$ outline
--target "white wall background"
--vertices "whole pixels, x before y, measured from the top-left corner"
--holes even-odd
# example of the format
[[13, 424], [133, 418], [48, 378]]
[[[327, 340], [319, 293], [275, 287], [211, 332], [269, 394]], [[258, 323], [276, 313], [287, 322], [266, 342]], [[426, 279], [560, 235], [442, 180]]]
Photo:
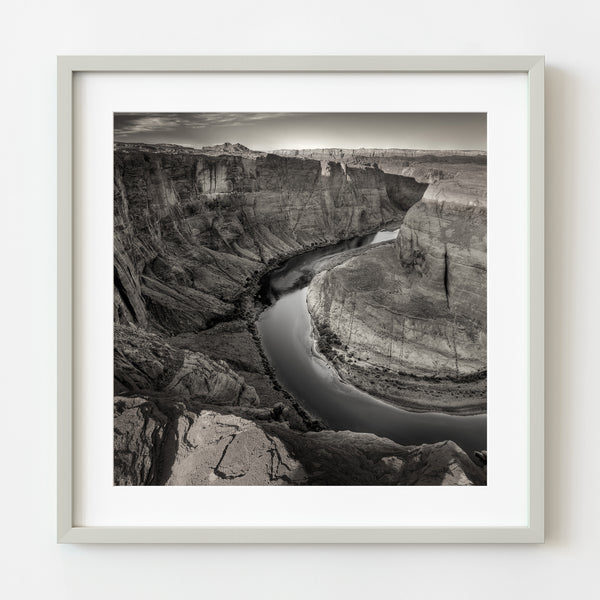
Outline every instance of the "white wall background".
[[[598, 226], [599, 222], [597, 141], [600, 135], [599, 9], [590, 1], [505, 0], [489, 3], [473, 0], [402, 2], [397, 0], [280, 2], [216, 1], [204, 4], [187, 0], [22, 1], [3, 5], [0, 26], [2, 81], [0, 162], [2, 173], [1, 293], [2, 311], [2, 464], [0, 585], [6, 598], [160, 598], [181, 595], [234, 598], [351, 598], [393, 596], [412, 598], [535, 598], [594, 597], [600, 544], [600, 457], [596, 440], [600, 411], [597, 387], [599, 323]], [[55, 290], [56, 245], [55, 54], [85, 54], [237, 54], [329, 54], [544, 53], [547, 57], [547, 456], [547, 543], [542, 546], [203, 547], [63, 546], [55, 545]]]

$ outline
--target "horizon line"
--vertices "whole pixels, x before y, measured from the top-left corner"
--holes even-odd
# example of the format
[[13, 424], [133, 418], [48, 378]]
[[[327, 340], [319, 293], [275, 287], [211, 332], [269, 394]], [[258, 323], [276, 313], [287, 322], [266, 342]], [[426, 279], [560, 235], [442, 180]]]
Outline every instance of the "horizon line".
[[234, 146], [241, 146], [252, 152], [273, 153], [277, 151], [306, 151], [329, 150], [377, 150], [420, 151], [451, 152], [470, 152], [483, 154], [487, 154], [487, 150], [475, 149], [443, 148], [419, 148], [413, 147], [409, 148], [374, 146], [370, 147], [366, 146], [349, 147], [333, 146], [307, 147], [284, 147], [274, 148], [267, 150], [259, 150], [251, 148], [239, 142], [231, 142], [227, 141], [215, 144], [201, 146], [193, 145], [186, 145], [170, 142], [123, 141], [116, 138], [112, 141], [116, 144], [128, 144], [133, 145], [138, 144], [152, 146], [174, 146], [188, 149], [197, 150], [209, 149], [227, 145]]

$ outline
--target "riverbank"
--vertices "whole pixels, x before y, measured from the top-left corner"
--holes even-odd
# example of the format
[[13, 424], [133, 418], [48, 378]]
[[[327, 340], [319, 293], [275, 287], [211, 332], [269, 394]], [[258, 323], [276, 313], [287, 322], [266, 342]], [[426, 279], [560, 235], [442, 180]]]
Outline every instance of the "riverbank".
[[341, 383], [350, 385], [386, 403], [410, 412], [421, 413], [438, 412], [451, 415], [473, 416], [486, 414], [487, 374], [464, 380], [440, 379], [413, 376], [406, 374], [394, 374], [394, 378], [387, 378], [383, 369], [375, 369], [369, 365], [364, 367], [356, 363], [344, 348], [337, 336], [328, 328], [319, 328], [311, 318], [312, 348], [315, 358], [329, 363], [337, 375]]
[[369, 230], [360, 235], [340, 240], [329, 240], [313, 244], [300, 253], [291, 251], [270, 262], [247, 279], [244, 289], [233, 300], [237, 308], [231, 316], [200, 332], [183, 333], [166, 339], [174, 347], [204, 353], [212, 359], [224, 361], [250, 385], [256, 390], [262, 407], [273, 410], [294, 429], [301, 431], [321, 431], [327, 425], [312, 411], [297, 401], [295, 397], [283, 388], [264, 349], [257, 326], [257, 321], [274, 299], [269, 287], [270, 278], [292, 261], [302, 261], [307, 255], [333, 253], [335, 248], [362, 243], [376, 236], [380, 231], [397, 230], [402, 219], [397, 217]]
[[444, 179], [430, 185], [423, 198], [408, 210], [395, 243], [372, 248], [342, 261], [314, 277], [309, 287], [308, 307], [315, 325], [321, 350], [344, 380], [378, 397], [413, 411], [439, 411], [449, 414], [475, 415], [485, 413], [487, 404], [487, 269], [485, 165], [472, 165], [467, 174], [457, 168], [444, 167]]
[[[339, 252], [326, 258], [317, 252], [303, 254], [302, 259], [289, 264], [289, 270], [281, 268], [271, 273], [271, 288], [278, 290], [277, 298], [259, 317], [257, 327], [263, 347], [279, 383], [308, 411], [322, 421], [330, 429], [374, 433], [402, 444], [418, 445], [452, 439], [469, 452], [486, 447], [486, 416], [476, 409], [467, 417], [470, 408], [454, 406], [455, 412], [440, 410], [435, 406], [419, 412], [424, 406], [408, 402], [406, 407], [388, 401], [384, 395], [369, 393], [340, 375], [333, 364], [314, 352], [313, 323], [307, 307], [307, 286], [298, 288], [296, 284], [307, 273], [312, 273], [368, 252], [368, 248], [384, 247], [394, 242], [385, 242], [372, 246], [365, 246]], [[413, 394], [423, 394], [423, 381], [412, 387]], [[445, 381], [442, 385], [457, 389], [456, 382]], [[379, 373], [371, 371], [371, 379], [380, 377]], [[434, 389], [437, 383], [426, 382], [430, 389]], [[281, 287], [284, 281], [288, 288]]]

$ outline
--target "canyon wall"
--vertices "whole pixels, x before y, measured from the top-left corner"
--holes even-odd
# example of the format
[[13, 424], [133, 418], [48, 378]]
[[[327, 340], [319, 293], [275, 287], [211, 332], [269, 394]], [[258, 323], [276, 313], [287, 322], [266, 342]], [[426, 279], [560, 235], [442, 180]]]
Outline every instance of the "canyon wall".
[[312, 160], [340, 162], [349, 166], [376, 166], [388, 174], [397, 174], [416, 179], [420, 182], [433, 183], [445, 177], [454, 178], [455, 173], [454, 168], [459, 165], [463, 171], [474, 169], [487, 165], [487, 155], [485, 151], [471, 150], [432, 150], [360, 148], [356, 149], [328, 148], [323, 149], [279, 150], [273, 151], [281, 156], [298, 157]]
[[322, 245], [367, 232], [397, 217], [399, 212], [421, 197], [425, 188], [407, 178], [387, 175], [375, 167], [347, 168], [341, 164], [244, 152], [215, 155], [191, 148], [177, 154], [172, 148], [117, 144], [115, 152], [114, 195], [115, 249], [115, 317], [118, 323], [131, 323], [165, 333], [175, 334], [201, 330], [234, 314], [236, 300], [253, 277], [275, 261], [315, 245]]
[[366, 390], [411, 409], [471, 413], [485, 411], [487, 269], [486, 264], [487, 228], [486, 167], [478, 164], [433, 163], [433, 168], [442, 171], [442, 177], [429, 185], [423, 197], [407, 211], [396, 242], [370, 249], [331, 270], [318, 274], [309, 287], [308, 304], [318, 332], [337, 343], [325, 345], [328, 356], [343, 377]]

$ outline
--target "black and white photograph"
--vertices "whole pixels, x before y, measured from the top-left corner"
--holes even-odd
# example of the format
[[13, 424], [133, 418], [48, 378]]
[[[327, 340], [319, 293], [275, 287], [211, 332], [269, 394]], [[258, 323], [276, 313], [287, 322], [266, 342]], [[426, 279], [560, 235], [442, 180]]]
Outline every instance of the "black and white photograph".
[[500, 3], [375, 1], [253, 2], [31, 0], [3, 5], [3, 190], [3, 445], [3, 595], [10, 600], [162, 600], [200, 595], [228, 600], [378, 600], [401, 596], [411, 600], [558, 600], [594, 597], [600, 530], [598, 347], [600, 340], [597, 159], [600, 134], [600, 3], [506, 0]]
[[114, 113], [114, 486], [487, 486], [487, 115], [483, 113]]

